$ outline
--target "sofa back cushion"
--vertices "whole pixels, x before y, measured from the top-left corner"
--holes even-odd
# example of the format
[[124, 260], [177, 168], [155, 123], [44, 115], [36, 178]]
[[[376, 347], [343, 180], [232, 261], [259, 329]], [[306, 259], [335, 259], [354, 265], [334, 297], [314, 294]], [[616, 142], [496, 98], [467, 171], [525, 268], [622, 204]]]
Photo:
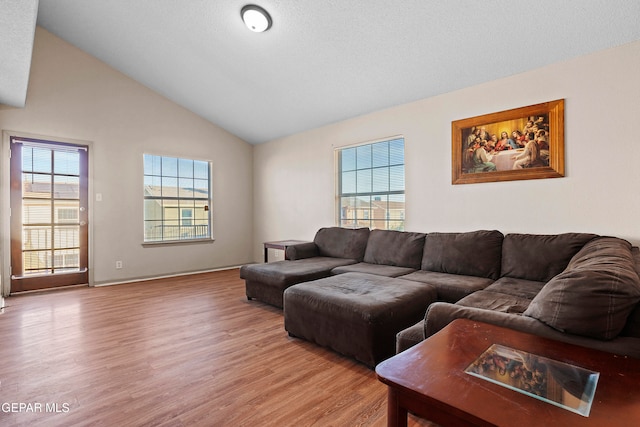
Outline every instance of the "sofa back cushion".
[[600, 237], [590, 241], [573, 257], [564, 271], [549, 281], [532, 301], [523, 315], [535, 318], [556, 329], [564, 332], [606, 340], [616, 337], [624, 328], [630, 314], [640, 300], [640, 278], [635, 270], [630, 243], [621, 239], [610, 237]]
[[423, 270], [446, 273], [497, 279], [500, 275], [503, 235], [498, 231], [479, 230], [479, 231], [455, 233], [430, 233], [426, 236], [421, 268]]
[[564, 270], [571, 259], [586, 243], [598, 236], [594, 234], [580, 233], [564, 233], [566, 234], [548, 235], [518, 234], [509, 234], [505, 236], [502, 248], [502, 276], [546, 282]]
[[318, 248], [318, 252], [320, 256], [324, 256], [340, 258], [354, 259], [358, 261], [362, 261], [370, 232], [369, 228], [350, 229], [338, 227], [328, 227], [319, 229], [314, 238], [314, 242]]
[[364, 257], [364, 262], [375, 264], [381, 264], [419, 269], [423, 252], [425, 233], [405, 232], [386, 230], [376, 230], [371, 231], [369, 237]]

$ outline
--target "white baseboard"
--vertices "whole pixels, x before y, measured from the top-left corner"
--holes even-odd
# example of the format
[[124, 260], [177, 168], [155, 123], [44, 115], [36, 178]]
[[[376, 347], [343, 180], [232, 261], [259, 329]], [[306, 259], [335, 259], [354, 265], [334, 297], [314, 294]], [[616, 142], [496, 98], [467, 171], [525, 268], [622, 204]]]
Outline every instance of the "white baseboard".
[[230, 270], [240, 268], [240, 266], [228, 266], [230, 267], [225, 267], [213, 269], [197, 271], [186, 272], [166, 275], [156, 276], [151, 276], [128, 279], [123, 281], [108, 282], [96, 283], [91, 286], [98, 287], [109, 286], [139, 282], [160, 279], [176, 277], [187, 276], [197, 274], [220, 271]]

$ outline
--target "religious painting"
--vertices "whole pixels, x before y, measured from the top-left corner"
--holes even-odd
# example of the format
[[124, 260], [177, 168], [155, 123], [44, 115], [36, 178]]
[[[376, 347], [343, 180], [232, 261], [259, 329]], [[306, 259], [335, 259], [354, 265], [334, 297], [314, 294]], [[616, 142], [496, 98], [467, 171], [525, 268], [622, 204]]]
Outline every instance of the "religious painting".
[[557, 100], [540, 104], [459, 120], [452, 122], [452, 184], [459, 184], [564, 177], [564, 100]]

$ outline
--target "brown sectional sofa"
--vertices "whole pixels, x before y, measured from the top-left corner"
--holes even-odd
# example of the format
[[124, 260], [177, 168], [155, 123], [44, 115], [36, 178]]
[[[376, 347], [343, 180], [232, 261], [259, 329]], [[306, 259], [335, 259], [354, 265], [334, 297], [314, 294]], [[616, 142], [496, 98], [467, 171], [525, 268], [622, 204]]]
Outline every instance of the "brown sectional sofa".
[[[625, 240], [585, 233], [567, 233], [554, 235], [508, 234], [487, 230], [459, 233], [419, 233], [331, 227], [320, 229], [312, 242], [287, 248], [287, 261], [242, 266], [240, 274], [246, 281], [247, 296], [284, 308], [285, 327], [291, 334], [332, 348], [372, 366], [390, 355], [390, 347], [399, 352], [434, 334], [456, 318], [469, 318], [588, 347], [640, 358], [640, 251]], [[346, 317], [335, 310], [360, 312], [361, 322], [375, 323], [386, 306], [367, 294], [378, 291], [376, 283], [393, 284], [395, 296], [402, 296], [404, 288], [414, 311], [416, 303], [410, 293], [422, 285], [431, 290], [432, 299], [421, 297], [421, 314], [412, 326], [403, 327], [411, 316], [368, 329], [362, 326], [351, 328], [346, 322], [321, 325], [322, 316]], [[363, 288], [352, 283], [355, 275], [359, 284], [366, 282], [366, 297], [356, 297]], [[360, 330], [367, 330], [384, 337], [362, 338]], [[397, 311], [398, 300], [394, 296], [387, 308]], [[398, 327], [395, 342], [389, 336], [389, 330]], [[313, 316], [304, 314], [313, 309]]]

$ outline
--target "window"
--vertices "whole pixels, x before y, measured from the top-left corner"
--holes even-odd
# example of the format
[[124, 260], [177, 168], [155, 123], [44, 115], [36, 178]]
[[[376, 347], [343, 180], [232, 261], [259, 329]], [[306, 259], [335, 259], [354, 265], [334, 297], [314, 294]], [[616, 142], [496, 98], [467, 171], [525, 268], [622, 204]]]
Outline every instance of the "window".
[[204, 161], [144, 154], [144, 242], [158, 242], [191, 240], [211, 238], [210, 191], [210, 162]]
[[338, 176], [338, 186], [337, 205], [340, 226], [349, 228], [366, 227], [374, 229], [404, 230], [405, 212], [404, 138], [400, 137], [393, 139], [352, 147], [337, 150]]

